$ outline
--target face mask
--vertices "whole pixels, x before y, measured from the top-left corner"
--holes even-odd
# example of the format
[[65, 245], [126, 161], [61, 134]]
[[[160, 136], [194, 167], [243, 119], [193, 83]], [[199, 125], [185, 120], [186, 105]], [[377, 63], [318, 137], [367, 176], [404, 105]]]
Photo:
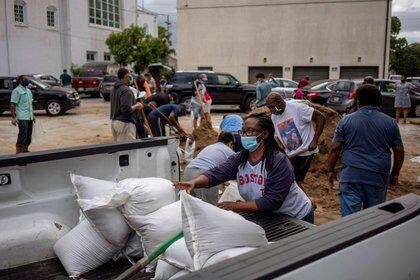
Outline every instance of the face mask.
[[279, 108], [278, 109], [276, 105], [274, 108], [270, 109], [270, 112], [275, 115], [277, 115], [282, 114], [283, 110]]
[[254, 152], [260, 145], [262, 141], [259, 143], [258, 144], [257, 139], [262, 133], [262, 132], [257, 136], [241, 136], [241, 142], [243, 147], [250, 152]]
[[22, 82], [22, 86], [26, 87], [30, 84], [29, 80], [25, 80]]

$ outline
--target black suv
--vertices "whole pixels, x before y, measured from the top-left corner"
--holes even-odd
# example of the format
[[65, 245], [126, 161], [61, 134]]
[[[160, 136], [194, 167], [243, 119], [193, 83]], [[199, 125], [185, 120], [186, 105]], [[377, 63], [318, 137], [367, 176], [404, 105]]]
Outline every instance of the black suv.
[[174, 92], [178, 94], [178, 103], [185, 103], [189, 104], [192, 96], [194, 95], [193, 90], [193, 81], [197, 78], [197, 74], [204, 73], [207, 75], [208, 80], [206, 84], [207, 89], [212, 98], [212, 105], [238, 105], [243, 110], [249, 111], [255, 106], [256, 94], [256, 87], [253, 85], [240, 83], [234, 76], [226, 73], [217, 73], [210, 71], [178, 71], [170, 78], [166, 87], [167, 92]]
[[[33, 106], [34, 110], [45, 110], [48, 115], [53, 116], [57, 116], [63, 114], [68, 110], [80, 105], [80, 100], [77, 92], [71, 88], [53, 87], [44, 83], [43, 82], [32, 77], [27, 77], [30, 81], [29, 88], [33, 95]], [[11, 94], [13, 90], [17, 85], [16, 83], [17, 77], [0, 77], [0, 114], [10, 110], [10, 106]]]

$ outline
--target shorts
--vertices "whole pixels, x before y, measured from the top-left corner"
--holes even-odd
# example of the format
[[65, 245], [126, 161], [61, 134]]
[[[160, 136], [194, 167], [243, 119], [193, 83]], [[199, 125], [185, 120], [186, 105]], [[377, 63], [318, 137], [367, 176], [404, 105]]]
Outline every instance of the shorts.
[[210, 100], [205, 102], [203, 108], [204, 106], [204, 113], [210, 113], [211, 109], [212, 100], [210, 98]]
[[191, 103], [193, 114], [194, 117], [197, 118], [198, 118], [198, 117], [203, 115], [203, 113], [201, 105], [195, 103]]
[[295, 177], [297, 182], [303, 182], [305, 178], [310, 166], [314, 156], [312, 153], [312, 155], [306, 156], [296, 156], [291, 158], [290, 161], [292, 163], [294, 170]]

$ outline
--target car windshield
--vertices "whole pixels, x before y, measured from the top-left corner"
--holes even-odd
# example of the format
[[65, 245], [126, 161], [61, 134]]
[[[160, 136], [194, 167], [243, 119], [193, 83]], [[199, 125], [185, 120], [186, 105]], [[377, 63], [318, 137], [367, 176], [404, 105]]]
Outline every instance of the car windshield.
[[101, 77], [103, 76], [103, 72], [101, 71], [82, 71], [81, 73], [80, 71], [79, 77]]
[[[327, 88], [327, 86], [329, 86], [333, 84], [332, 82], [328, 81], [323, 81], [325, 82], [318, 83], [316, 82], [308, 86], [304, 87], [305, 88], [312, 90], [323, 90]], [[314, 84], [316, 85], [313, 85]]]
[[36, 85], [42, 88], [43, 89], [50, 88], [50, 85], [49, 85], [45, 83], [40, 80], [34, 78], [30, 78], [30, 81]]
[[103, 82], [115, 82], [119, 79], [115, 76], [106, 76], [103, 78]]

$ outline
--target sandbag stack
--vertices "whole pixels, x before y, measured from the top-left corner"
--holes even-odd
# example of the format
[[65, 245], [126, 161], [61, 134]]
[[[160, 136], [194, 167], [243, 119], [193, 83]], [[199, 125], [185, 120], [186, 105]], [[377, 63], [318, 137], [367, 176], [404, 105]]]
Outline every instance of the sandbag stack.
[[170, 181], [158, 178], [126, 179], [116, 183], [71, 174], [71, 180], [75, 187], [79, 204], [85, 218], [74, 228], [55, 244], [54, 251], [71, 277], [77, 277], [109, 261], [116, 256], [134, 255], [140, 258], [142, 254], [149, 255], [157, 248], [179, 232], [184, 232], [184, 238], [177, 240], [166, 251], [149, 269], [153, 270], [156, 265], [154, 279], [159, 280], [175, 279], [189, 273], [268, 244], [264, 231], [261, 227], [230, 211], [224, 210], [202, 201], [182, 191], [178, 202], [175, 189]]

